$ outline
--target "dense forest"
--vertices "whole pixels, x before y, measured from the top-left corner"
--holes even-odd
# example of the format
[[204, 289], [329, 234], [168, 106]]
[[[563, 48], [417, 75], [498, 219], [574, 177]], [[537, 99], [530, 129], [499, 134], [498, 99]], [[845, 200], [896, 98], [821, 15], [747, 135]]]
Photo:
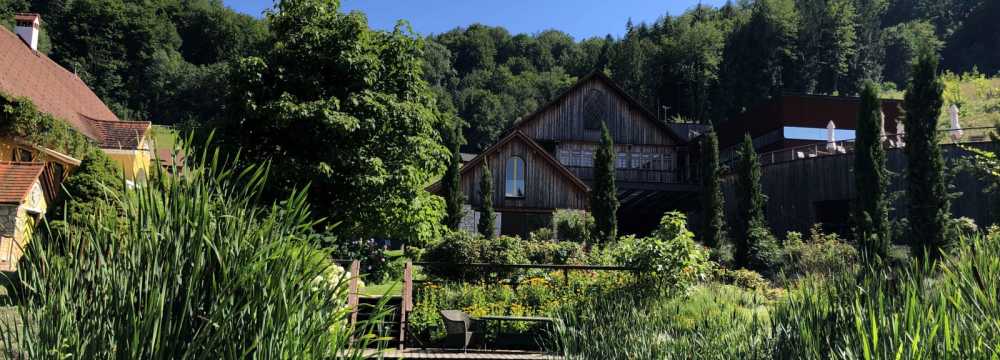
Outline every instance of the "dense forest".
[[84, 80], [121, 118], [148, 120], [158, 124], [217, 129], [220, 142], [243, 150], [246, 160], [261, 161], [277, 159], [272, 183], [282, 194], [310, 183], [310, 198], [320, 214], [339, 226], [337, 233], [357, 239], [380, 236], [416, 239], [432, 236], [441, 204], [421, 189], [443, 171], [448, 156], [440, 135], [457, 123], [464, 124], [465, 151], [478, 152], [490, 144], [512, 122], [558, 95], [580, 77], [594, 70], [604, 71], [664, 119], [721, 123], [729, 116], [780, 92], [856, 95], [863, 80], [874, 80], [885, 91], [903, 88], [912, 58], [925, 49], [941, 53], [943, 69], [993, 74], [1000, 70], [1000, 24], [995, 20], [1000, 2], [984, 0], [769, 0], [730, 2], [720, 7], [698, 6], [678, 15], [667, 14], [651, 24], [624, 23], [625, 35], [577, 39], [555, 29], [532, 34], [512, 34], [504, 28], [475, 24], [428, 36], [414, 34], [403, 21], [392, 31], [372, 31], [363, 13], [344, 14], [336, 1], [288, 2], [288, 9], [258, 18], [234, 12], [218, 0], [0, 0], [0, 25], [10, 27], [13, 12], [40, 12], [44, 22], [40, 50]]
[[[555, 29], [532, 34], [512, 34], [504, 28], [475, 24], [423, 38], [423, 76], [435, 92], [440, 110], [456, 114], [465, 121], [468, 152], [487, 147], [508, 124], [560, 93], [576, 79], [595, 69], [604, 70], [651, 109], [658, 109], [664, 118], [680, 117], [700, 122], [719, 121], [778, 92], [856, 94], [862, 81], [869, 78], [889, 89], [903, 87], [910, 60], [923, 46], [941, 52], [943, 68], [961, 73], [976, 68], [987, 75], [1000, 71], [1000, 24], [995, 20], [1000, 11], [998, 2], [983, 0], [746, 0], [727, 3], [720, 7], [698, 6], [678, 15], [666, 14], [652, 24], [627, 22], [624, 36], [577, 39]], [[264, 21], [232, 11], [217, 0], [0, 0], [0, 18], [8, 26], [13, 11], [34, 11], [44, 15], [46, 35], [41, 46], [54, 60], [78, 73], [119, 116], [165, 124], [209, 122], [225, 110], [226, 69], [237, 57], [256, 54], [269, 31]]]

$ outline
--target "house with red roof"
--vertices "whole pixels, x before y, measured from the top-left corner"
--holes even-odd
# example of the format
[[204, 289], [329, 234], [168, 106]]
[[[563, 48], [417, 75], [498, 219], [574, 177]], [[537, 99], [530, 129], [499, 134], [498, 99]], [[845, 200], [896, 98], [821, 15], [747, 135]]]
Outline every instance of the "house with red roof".
[[[42, 22], [39, 14], [15, 14], [14, 32], [0, 26], [0, 93], [9, 98], [30, 100], [38, 110], [66, 123], [71, 129], [82, 135], [107, 154], [110, 159], [120, 165], [127, 180], [134, 181], [144, 179], [151, 165], [152, 151], [151, 123], [146, 121], [124, 121], [118, 118], [76, 74], [64, 68], [36, 49]], [[47, 205], [58, 195], [62, 181], [80, 165], [81, 160], [55, 150], [13, 136], [0, 136], [0, 270], [13, 270], [20, 255], [20, 248], [26, 244], [28, 234], [26, 230], [31, 221], [43, 215]]]

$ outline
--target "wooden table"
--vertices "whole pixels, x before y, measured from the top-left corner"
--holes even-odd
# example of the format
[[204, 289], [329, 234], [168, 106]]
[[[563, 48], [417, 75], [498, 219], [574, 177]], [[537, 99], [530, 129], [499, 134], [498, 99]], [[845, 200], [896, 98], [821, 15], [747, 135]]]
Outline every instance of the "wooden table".
[[[481, 316], [473, 319], [477, 320], [481, 320], [485, 322], [489, 322], [492, 321], [497, 323], [496, 330], [496, 341], [500, 339], [503, 322], [530, 322], [541, 323], [543, 322], [555, 324], [559, 319], [547, 317], [539, 317], [505, 316]], [[487, 326], [486, 325], [488, 331], [488, 324]]]

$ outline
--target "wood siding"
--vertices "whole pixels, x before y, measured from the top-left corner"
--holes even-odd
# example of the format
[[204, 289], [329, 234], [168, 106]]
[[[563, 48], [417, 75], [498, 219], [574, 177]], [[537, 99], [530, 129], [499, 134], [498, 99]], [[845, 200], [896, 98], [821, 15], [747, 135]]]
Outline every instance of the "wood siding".
[[[484, 160], [488, 162], [493, 176], [494, 187], [493, 206], [500, 211], [511, 209], [527, 209], [548, 210], [564, 208], [587, 209], [588, 194], [579, 187], [553, 164], [549, 163], [537, 149], [528, 145], [520, 138], [515, 138], [495, 151], [485, 156]], [[522, 158], [525, 163], [525, 194], [523, 198], [509, 198], [505, 196], [506, 161], [515, 156]], [[481, 162], [470, 165], [474, 166], [462, 175], [461, 186], [473, 208], [478, 208], [481, 203], [479, 196], [479, 184], [482, 170]]]
[[577, 141], [600, 142], [600, 130], [584, 129], [584, 112], [587, 95], [594, 89], [601, 91], [607, 98], [606, 121], [615, 144], [654, 145], [676, 145], [666, 130], [654, 124], [657, 119], [651, 119], [642, 111], [631, 104], [598, 78], [592, 78], [574, 91], [559, 99], [557, 103], [536, 115], [536, 118], [527, 119], [519, 128], [528, 136], [538, 142], [551, 141]]
[[[768, 197], [766, 205], [766, 215], [774, 234], [782, 238], [787, 231], [805, 232], [819, 220], [817, 205], [822, 203], [841, 202], [841, 207], [856, 197], [853, 169], [854, 153], [777, 163], [763, 167], [761, 183], [764, 192]], [[983, 194], [986, 184], [967, 172], [961, 172], [951, 179], [952, 192], [961, 192], [961, 196], [951, 201], [951, 211], [954, 217], [971, 217], [981, 228], [995, 222], [997, 211], [992, 205], [996, 203], [996, 196]], [[889, 193], [903, 193], [906, 186], [905, 174], [907, 162], [903, 149], [890, 149], [887, 154], [887, 168], [895, 175], [890, 180]], [[723, 179], [723, 187], [727, 218], [730, 224], [734, 224], [738, 216], [736, 204], [735, 175], [730, 174]], [[891, 205], [893, 209], [892, 218], [906, 217], [906, 196], [897, 196]], [[966, 153], [953, 145], [943, 145], [942, 149], [949, 168], [952, 161]], [[998, 144], [982, 143], [975, 146], [994, 151], [1000, 150]]]

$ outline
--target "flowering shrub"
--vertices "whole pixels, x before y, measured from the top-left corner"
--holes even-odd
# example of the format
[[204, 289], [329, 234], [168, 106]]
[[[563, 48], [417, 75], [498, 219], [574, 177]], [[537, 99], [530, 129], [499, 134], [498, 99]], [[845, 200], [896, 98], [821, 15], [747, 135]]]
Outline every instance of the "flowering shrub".
[[677, 286], [684, 287], [693, 281], [702, 279], [710, 268], [707, 251], [693, 240], [694, 236], [686, 227], [686, 218], [684, 214], [677, 212], [668, 212], [661, 219], [659, 228], [654, 233], [652, 237], [644, 238], [638, 238], [634, 236], [627, 236], [622, 238], [617, 246], [611, 249], [621, 264], [639, 269], [651, 279], [655, 280], [657, 284], [670, 287]]

